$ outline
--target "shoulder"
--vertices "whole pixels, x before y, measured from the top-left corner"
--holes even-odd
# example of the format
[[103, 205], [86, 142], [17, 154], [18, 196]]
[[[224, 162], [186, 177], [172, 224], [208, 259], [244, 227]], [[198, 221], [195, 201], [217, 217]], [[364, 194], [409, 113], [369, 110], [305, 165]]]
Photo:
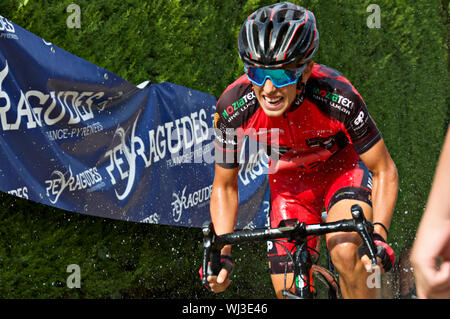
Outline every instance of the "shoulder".
[[226, 88], [220, 97], [216, 105], [215, 124], [215, 128], [237, 128], [242, 125], [244, 120], [248, 117], [248, 113], [255, 109], [258, 103], [250, 82], [245, 74], [244, 74]]
[[364, 103], [363, 99], [347, 78], [340, 72], [330, 67], [319, 64], [315, 64], [311, 75], [307, 82], [306, 91], [307, 97], [321, 108], [324, 112], [328, 113], [332, 116], [341, 119], [352, 114], [360, 108]]
[[321, 65], [317, 65], [314, 69], [312, 75], [307, 83], [307, 98], [315, 104], [322, 112], [344, 124], [344, 126], [348, 133], [355, 150], [359, 154], [364, 153], [374, 145], [381, 139], [381, 134], [377, 128], [375, 123], [371, 117], [363, 100], [358, 92], [353, 86], [348, 79], [344, 77], [341, 73], [331, 68]]

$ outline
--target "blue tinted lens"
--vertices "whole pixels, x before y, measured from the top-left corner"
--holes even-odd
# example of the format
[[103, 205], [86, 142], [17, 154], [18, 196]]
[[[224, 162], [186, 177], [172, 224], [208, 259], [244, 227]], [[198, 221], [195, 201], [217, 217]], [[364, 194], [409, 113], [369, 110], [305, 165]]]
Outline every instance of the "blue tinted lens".
[[268, 77], [275, 87], [283, 87], [292, 84], [296, 83], [298, 79], [302, 74], [303, 70], [305, 69], [306, 65], [302, 65], [300, 68], [291, 70], [287, 69], [265, 69], [253, 67], [244, 67], [244, 71], [245, 71], [250, 81], [259, 86], [263, 86]]

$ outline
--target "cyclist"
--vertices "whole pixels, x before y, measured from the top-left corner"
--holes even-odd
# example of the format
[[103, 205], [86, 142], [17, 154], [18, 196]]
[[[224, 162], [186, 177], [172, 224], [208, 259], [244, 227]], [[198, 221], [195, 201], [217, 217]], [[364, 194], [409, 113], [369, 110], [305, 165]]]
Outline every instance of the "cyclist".
[[[376, 222], [373, 235], [378, 249], [379, 262], [386, 272], [394, 264], [394, 253], [386, 242], [387, 234], [397, 197], [398, 179], [396, 167], [387, 150], [380, 133], [368, 112], [365, 103], [354, 87], [341, 73], [327, 66], [314, 63], [312, 59], [319, 47], [319, 37], [313, 12], [289, 2], [284, 2], [259, 8], [247, 18], [241, 27], [238, 40], [238, 51], [243, 62], [245, 74], [240, 77], [225, 90], [218, 101], [215, 116], [215, 147], [216, 161], [210, 208], [211, 217], [216, 233], [220, 234], [233, 232], [238, 210], [238, 188], [239, 152], [242, 140], [245, 135], [255, 138], [265, 135], [271, 167], [269, 178], [271, 193], [271, 226], [276, 228], [281, 220], [295, 218], [302, 222], [311, 223], [321, 222], [322, 207], [327, 209], [327, 222], [351, 217], [351, 206], [357, 202], [362, 208], [367, 219]], [[336, 233], [326, 236], [326, 241], [333, 263], [339, 274], [342, 296], [349, 298], [374, 298], [377, 292], [367, 286], [369, 258], [365, 255], [361, 258], [357, 251], [362, 241], [356, 233]], [[292, 280], [292, 270], [282, 246], [276, 245], [269, 249], [268, 256], [272, 282], [278, 299], [284, 286], [284, 273], [286, 264]], [[225, 246], [222, 250], [222, 269], [218, 276], [209, 276], [208, 280], [211, 290], [215, 292], [224, 291], [230, 283], [228, 276], [232, 269], [231, 247]], [[318, 250], [319, 239], [311, 239], [309, 246]], [[291, 248], [290, 244], [286, 243], [287, 250]]]

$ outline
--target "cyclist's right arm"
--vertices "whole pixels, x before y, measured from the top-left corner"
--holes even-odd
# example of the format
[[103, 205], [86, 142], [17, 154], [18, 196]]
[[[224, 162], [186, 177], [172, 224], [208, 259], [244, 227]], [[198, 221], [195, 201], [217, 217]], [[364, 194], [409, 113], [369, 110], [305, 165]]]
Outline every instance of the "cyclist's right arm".
[[[239, 168], [231, 168], [233, 169], [224, 168], [216, 164], [215, 167], [215, 175], [213, 183], [210, 205], [211, 219], [214, 226], [215, 233], [219, 235], [226, 233], [233, 232], [238, 211], [238, 174]], [[227, 270], [222, 268], [218, 276], [208, 276], [207, 280], [208, 280], [211, 290], [216, 293], [226, 290], [230, 283], [229, 275]], [[231, 246], [227, 245], [222, 249], [221, 254], [231, 256]]]

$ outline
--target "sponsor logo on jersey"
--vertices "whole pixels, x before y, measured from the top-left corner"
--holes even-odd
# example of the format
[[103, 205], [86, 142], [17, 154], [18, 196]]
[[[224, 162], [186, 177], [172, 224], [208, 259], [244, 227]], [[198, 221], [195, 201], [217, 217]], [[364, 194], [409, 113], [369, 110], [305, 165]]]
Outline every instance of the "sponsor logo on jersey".
[[357, 117], [354, 121], [355, 122], [353, 122], [355, 126], [358, 126], [364, 121], [365, 115], [364, 111], [360, 111], [360, 112]]
[[314, 97], [325, 102], [327, 102], [332, 106], [338, 108], [339, 110], [348, 114], [350, 113], [347, 109], [352, 109], [354, 106], [354, 102], [347, 98], [339, 94], [317, 88], [313, 88], [313, 93]]
[[222, 113], [223, 118], [230, 121], [238, 114], [239, 110], [243, 110], [250, 105], [253, 105], [255, 102], [255, 96], [254, 91], [252, 91], [247, 94], [241, 98], [230, 105], [226, 107]]

